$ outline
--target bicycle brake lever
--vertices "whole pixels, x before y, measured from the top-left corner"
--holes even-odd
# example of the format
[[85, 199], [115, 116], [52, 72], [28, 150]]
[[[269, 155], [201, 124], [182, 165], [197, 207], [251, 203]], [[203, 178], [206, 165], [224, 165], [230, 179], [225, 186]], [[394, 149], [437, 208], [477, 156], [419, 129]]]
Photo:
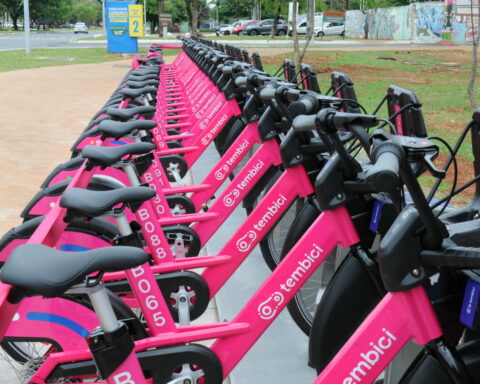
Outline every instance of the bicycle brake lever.
[[430, 153], [426, 153], [423, 158], [423, 162], [426, 167], [431, 173], [433, 176], [439, 178], [444, 179], [446, 174], [446, 171], [442, 169], [442, 170], [438, 169], [433, 162], [433, 158], [438, 154], [436, 152], [432, 152]]

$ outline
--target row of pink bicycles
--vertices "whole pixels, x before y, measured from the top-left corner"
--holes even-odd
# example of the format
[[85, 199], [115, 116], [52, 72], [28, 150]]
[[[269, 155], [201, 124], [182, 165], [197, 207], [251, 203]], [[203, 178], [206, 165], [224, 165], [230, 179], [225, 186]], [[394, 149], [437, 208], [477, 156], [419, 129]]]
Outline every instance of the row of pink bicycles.
[[[6, 233], [0, 241], [0, 345], [10, 360], [21, 367], [21, 380], [26, 383], [105, 382], [111, 384], [220, 384], [286, 307], [298, 326], [309, 336], [307, 364], [319, 374], [314, 383], [403, 383], [480, 383], [480, 323], [478, 303], [480, 298], [479, 176], [459, 187], [456, 155], [470, 131], [475, 173], [480, 169], [480, 109], [476, 112], [453, 148], [443, 138], [427, 136], [421, 104], [413, 92], [391, 84], [375, 112], [368, 114], [358, 100], [350, 76], [333, 71], [328, 92], [321, 92], [313, 67], [304, 64], [298, 73], [290, 60], [286, 60], [274, 76], [263, 71], [259, 57], [198, 38], [182, 38], [180, 47], [152, 45], [147, 56], [134, 58], [131, 70], [72, 146], [72, 158], [56, 167], [21, 214], [24, 223]], [[272, 272], [232, 321], [191, 324], [205, 312], [210, 302], [258, 245]], [[241, 203], [249, 215], [236, 228], [228, 226], [230, 235], [217, 255], [199, 254]], [[451, 199], [474, 185], [475, 195], [462, 209], [451, 205]], [[209, 173], [199, 184], [191, 184], [192, 166], [200, 161]], [[445, 198], [435, 198], [447, 174], [453, 173], [452, 189]], [[164, 64], [162, 50], [182, 48], [172, 64]], [[210, 146], [220, 154], [217, 163], [207, 164], [202, 156]], [[429, 189], [421, 179], [426, 173], [431, 174]], [[439, 156], [441, 146], [446, 147], [449, 155]]]

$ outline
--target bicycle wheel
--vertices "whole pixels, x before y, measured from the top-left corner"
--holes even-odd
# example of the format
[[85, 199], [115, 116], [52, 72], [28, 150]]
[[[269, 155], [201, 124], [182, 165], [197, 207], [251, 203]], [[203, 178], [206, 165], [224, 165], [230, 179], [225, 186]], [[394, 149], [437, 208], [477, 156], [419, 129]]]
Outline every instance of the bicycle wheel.
[[[0, 344], [3, 351], [0, 355], [1, 359], [12, 368], [9, 374], [9, 380], [25, 382], [34, 374], [50, 354], [57, 352], [62, 352], [62, 350], [55, 340], [49, 340], [37, 338], [7, 337]], [[138, 340], [147, 337], [145, 329], [140, 320], [130, 308], [116, 295], [108, 291], [109, 298], [115, 313], [119, 320], [128, 320], [129, 326], [133, 339]], [[91, 310], [92, 307], [87, 296], [77, 296], [65, 295], [61, 297], [86, 307]], [[61, 379], [61, 382], [75, 382], [76, 378], [65, 377]]]

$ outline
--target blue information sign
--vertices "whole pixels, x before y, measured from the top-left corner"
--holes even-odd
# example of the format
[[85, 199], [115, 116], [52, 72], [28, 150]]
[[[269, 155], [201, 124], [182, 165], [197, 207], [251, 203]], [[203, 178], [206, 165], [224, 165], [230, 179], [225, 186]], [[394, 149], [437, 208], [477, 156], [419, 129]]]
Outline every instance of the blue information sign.
[[137, 3], [134, 1], [106, 1], [106, 11], [108, 52], [121, 53], [134, 53], [138, 52], [137, 38], [129, 36], [129, 17], [128, 6]]

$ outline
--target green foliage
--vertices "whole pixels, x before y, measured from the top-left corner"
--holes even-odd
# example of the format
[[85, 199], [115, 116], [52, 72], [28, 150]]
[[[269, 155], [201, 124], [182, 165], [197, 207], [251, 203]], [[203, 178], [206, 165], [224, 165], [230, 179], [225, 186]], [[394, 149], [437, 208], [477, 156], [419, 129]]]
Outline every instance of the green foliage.
[[14, 25], [14, 29], [16, 30], [18, 29], [17, 25], [17, 21], [23, 12], [23, 1], [21, 0], [0, 0], [0, 6], [9, 14], [13, 21]]
[[[74, 4], [73, 2], [70, 13], [70, 19], [77, 21], [85, 22], [86, 24], [90, 25], [94, 24], [102, 19], [102, 6], [98, 1], [94, 0], [74, 0]], [[67, 1], [63, 0], [61, 1]]]
[[69, 20], [71, 15], [72, 0], [37, 0], [30, 2], [30, 16], [32, 21], [39, 26], [40, 24], [53, 23], [61, 23], [65, 22]]
[[217, 0], [216, 3], [218, 10], [219, 20], [224, 21], [230, 21], [241, 19], [247, 19], [251, 17], [252, 4], [252, 0]]
[[278, 16], [280, 18], [286, 19], [288, 15], [288, 1], [282, 0], [261, 0], [260, 2], [262, 6], [262, 19], [272, 19]]

